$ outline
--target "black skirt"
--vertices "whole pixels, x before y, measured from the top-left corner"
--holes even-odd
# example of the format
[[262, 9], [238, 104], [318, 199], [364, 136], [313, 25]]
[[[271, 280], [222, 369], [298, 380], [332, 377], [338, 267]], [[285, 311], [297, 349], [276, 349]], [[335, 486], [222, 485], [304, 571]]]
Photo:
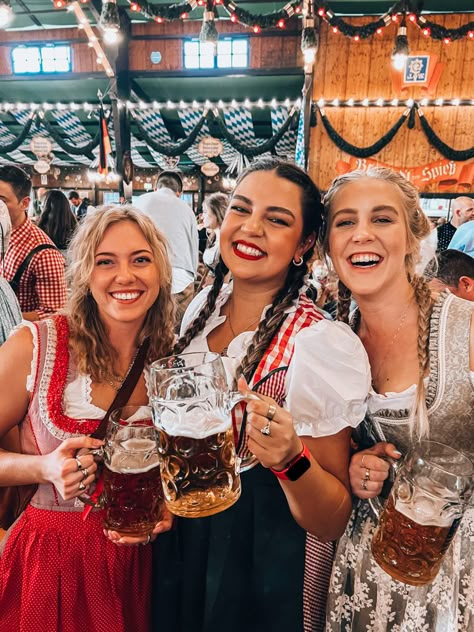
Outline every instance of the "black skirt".
[[303, 632], [303, 590], [306, 532], [296, 523], [289, 510], [286, 498], [276, 478], [269, 470], [258, 465], [242, 474], [242, 495], [235, 505], [219, 514], [202, 519], [178, 518], [174, 530], [159, 536], [154, 546], [153, 629], [157, 632]]

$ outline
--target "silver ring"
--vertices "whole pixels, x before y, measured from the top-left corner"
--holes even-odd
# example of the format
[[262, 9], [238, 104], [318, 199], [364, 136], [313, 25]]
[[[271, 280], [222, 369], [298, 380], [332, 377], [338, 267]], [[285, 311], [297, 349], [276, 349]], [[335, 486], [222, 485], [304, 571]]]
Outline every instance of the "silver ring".
[[146, 541], [141, 543], [143, 546], [149, 545], [147, 544], [150, 544], [151, 540], [151, 534], [148, 534], [147, 540]]
[[364, 479], [362, 481], [362, 489], [365, 491], [369, 490], [368, 489], [367, 485], [367, 481], [368, 480]]
[[276, 413], [277, 409], [275, 405], [270, 403], [267, 414], [266, 416], [269, 421], [272, 421]]
[[78, 457], [74, 457], [75, 460], [77, 464], [77, 467], [78, 471], [83, 469], [82, 463]]
[[85, 467], [82, 471], [83, 479], [86, 479], [89, 475], [88, 469], [86, 468]]
[[79, 491], [81, 491], [81, 492], [85, 490], [86, 488], [86, 487], [83, 482], [82, 480], [81, 480], [78, 487]]
[[271, 420], [269, 420], [265, 425], [264, 427], [260, 429], [260, 431], [263, 435], [268, 436], [272, 435], [271, 434], [270, 429]]
[[364, 479], [365, 481], [369, 481], [370, 479], [370, 469], [368, 468], [367, 467], [364, 475]]

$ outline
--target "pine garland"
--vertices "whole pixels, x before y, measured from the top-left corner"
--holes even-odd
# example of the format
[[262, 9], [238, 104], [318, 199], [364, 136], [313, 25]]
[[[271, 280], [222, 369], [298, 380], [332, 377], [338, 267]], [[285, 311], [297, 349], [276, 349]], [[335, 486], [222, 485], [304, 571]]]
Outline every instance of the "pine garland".
[[36, 114], [32, 113], [29, 118], [20, 134], [12, 141], [8, 143], [4, 144], [0, 144], [0, 154], [6, 154], [10, 152], [14, 151], [19, 148], [26, 139], [34, 122], [38, 116]]

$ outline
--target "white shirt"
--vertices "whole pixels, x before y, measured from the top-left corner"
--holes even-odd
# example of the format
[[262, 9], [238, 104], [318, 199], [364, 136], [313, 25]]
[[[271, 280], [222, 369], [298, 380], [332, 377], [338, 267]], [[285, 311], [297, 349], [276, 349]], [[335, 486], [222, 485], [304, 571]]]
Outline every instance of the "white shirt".
[[176, 294], [184, 290], [195, 279], [198, 265], [198, 234], [196, 218], [190, 207], [182, 200], [177, 197], [173, 191], [167, 188], [160, 189], [140, 196], [134, 205], [146, 214], [153, 220], [157, 227], [164, 235], [168, 243], [173, 275], [172, 282], [172, 293]]
[[[294, 351], [286, 377], [284, 407], [291, 412], [297, 434], [301, 436], [321, 437], [335, 434], [347, 426], [355, 427], [363, 420], [366, 410], [366, 402], [371, 380], [368, 357], [360, 340], [346, 324], [322, 320], [296, 333]], [[204, 328], [190, 343], [185, 352], [200, 352], [209, 351], [207, 340], [208, 334], [226, 320], [226, 316], [219, 313], [233, 290], [230, 283], [221, 292], [216, 303], [216, 308], [208, 320]], [[227, 357], [223, 357], [230, 384], [243, 357], [254, 332], [243, 332], [231, 341], [227, 350]], [[183, 318], [181, 329], [182, 335], [198, 314], [206, 299], [210, 288], [205, 288], [191, 302]], [[286, 311], [296, 311], [296, 303]], [[267, 307], [262, 314], [263, 319]]]

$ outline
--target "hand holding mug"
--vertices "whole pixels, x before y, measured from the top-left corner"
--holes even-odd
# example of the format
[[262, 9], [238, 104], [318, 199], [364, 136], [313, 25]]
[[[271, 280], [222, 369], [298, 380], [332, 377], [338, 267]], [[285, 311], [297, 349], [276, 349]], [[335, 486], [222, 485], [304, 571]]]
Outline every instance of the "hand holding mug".
[[352, 457], [350, 464], [349, 471], [351, 488], [353, 494], [362, 499], [374, 498], [380, 494], [382, 490], [383, 484], [389, 475], [390, 465], [386, 458], [398, 459], [402, 456], [393, 444], [385, 442], [379, 442], [372, 447], [355, 453]]
[[85, 449], [96, 449], [103, 445], [103, 442], [86, 436], [65, 439], [53, 452], [44, 456], [44, 471], [45, 479], [53, 484], [64, 500], [70, 500], [81, 495], [94, 481], [97, 468], [93, 454], [84, 453], [77, 457], [78, 450]]
[[[247, 402], [247, 424], [248, 446], [250, 450], [264, 467], [280, 470], [284, 469], [290, 460], [301, 451], [301, 440], [295, 432], [293, 419], [290, 413], [281, 407], [270, 397], [258, 393], [258, 400], [254, 399]], [[244, 395], [250, 390], [244, 378], [240, 378], [238, 382], [239, 391]]]

